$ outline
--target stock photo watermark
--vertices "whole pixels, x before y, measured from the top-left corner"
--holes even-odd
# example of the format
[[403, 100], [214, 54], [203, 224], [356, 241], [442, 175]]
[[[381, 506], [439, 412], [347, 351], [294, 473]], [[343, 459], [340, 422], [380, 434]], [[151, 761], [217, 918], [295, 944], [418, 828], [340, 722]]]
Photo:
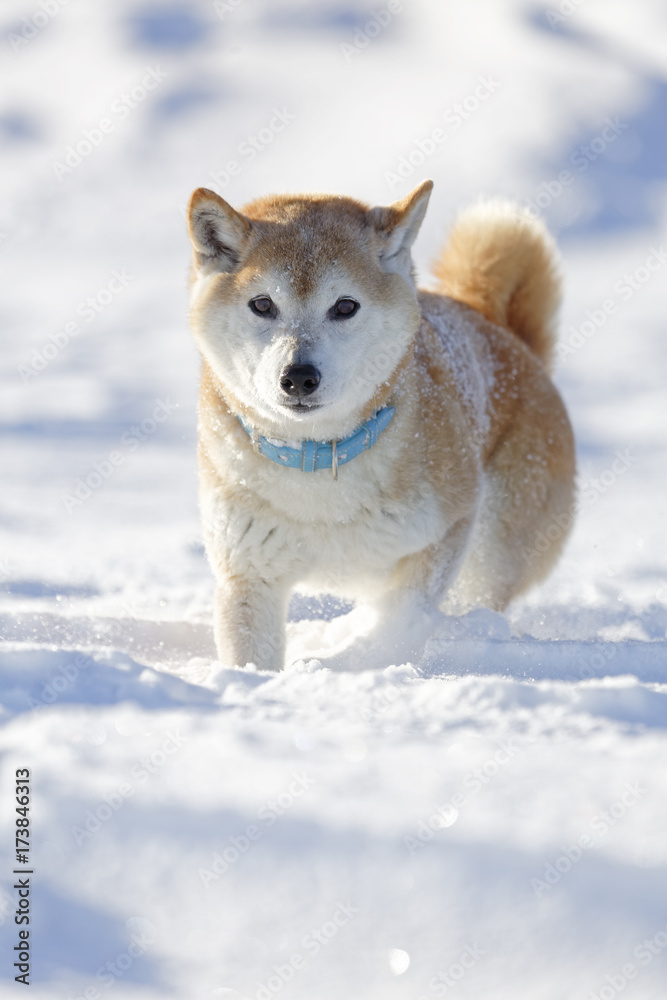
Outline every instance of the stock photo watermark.
[[256, 1000], [269, 1000], [284, 989], [286, 985], [292, 981], [297, 973], [304, 970], [309, 958], [313, 958], [335, 938], [342, 928], [346, 927], [359, 912], [349, 901], [344, 902], [337, 900], [336, 909], [329, 920], [325, 921], [320, 927], [311, 928], [301, 940], [301, 947], [307, 954], [296, 952], [283, 965], [274, 965], [272, 974], [266, 981], [257, 983]]
[[246, 165], [250, 163], [264, 150], [273, 143], [274, 139], [297, 118], [297, 114], [292, 114], [285, 108], [274, 108], [272, 116], [266, 125], [253, 134], [246, 136], [238, 145], [236, 149], [237, 154], [240, 159], [231, 159], [225, 163], [223, 168], [209, 173], [209, 177], [212, 182], [211, 186], [219, 191], [225, 190], [229, 185], [234, 177], [239, 176]]
[[579, 496], [570, 506], [568, 510], [554, 517], [546, 529], [537, 532], [531, 548], [525, 548], [522, 554], [524, 559], [529, 562], [533, 561], [554, 545], [562, 540], [569, 531], [577, 515], [587, 506], [592, 506], [603, 495], [638, 461], [638, 457], [631, 454], [630, 448], [617, 451], [611, 465], [596, 476], [585, 481], [580, 487]]
[[589, 825], [591, 833], [583, 833], [577, 838], [576, 843], [563, 847], [559, 856], [545, 865], [541, 878], [533, 877], [530, 884], [536, 896], [540, 898], [557, 884], [584, 858], [584, 853], [597, 847], [593, 834], [603, 837], [611, 830], [646, 793], [646, 789], [642, 788], [638, 782], [624, 784], [624, 793], [608, 809], [596, 814], [591, 820]]
[[39, 0], [38, 8], [29, 15], [22, 18], [19, 32], [8, 32], [7, 39], [10, 46], [15, 53], [19, 51], [40, 33], [70, 0]]
[[569, 157], [569, 161], [576, 172], [564, 168], [556, 177], [542, 181], [533, 199], [527, 202], [527, 212], [534, 217], [538, 217], [568, 190], [574, 183], [578, 175], [583, 174], [589, 167], [591, 163], [598, 159], [629, 125], [623, 122], [617, 117], [606, 118], [600, 133], [587, 143], [579, 145]]
[[408, 178], [430, 157], [435, 154], [437, 150], [448, 138], [451, 132], [458, 130], [484, 103], [500, 89], [502, 83], [491, 76], [479, 76], [477, 85], [471, 93], [442, 114], [443, 122], [450, 128], [449, 132], [441, 127], [436, 127], [426, 136], [414, 141], [412, 148], [405, 154], [400, 156], [394, 171], [386, 171], [383, 177], [391, 190]]
[[365, 51], [371, 42], [380, 35], [385, 28], [393, 21], [395, 15], [403, 12], [403, 5], [402, 0], [389, 0], [385, 7], [375, 10], [363, 27], [357, 28], [350, 42], [341, 42], [339, 48], [346, 62], [350, 63], [354, 57]]
[[156, 929], [150, 921], [140, 917], [131, 917], [125, 922], [131, 937], [127, 948], [98, 968], [95, 974], [96, 982], [101, 985], [87, 987], [78, 995], [70, 994], [66, 1000], [102, 1000], [103, 994], [102, 989], [107, 990], [114, 986], [118, 980], [123, 979], [138, 959], [142, 958], [156, 940]]
[[86, 160], [104, 141], [106, 136], [114, 132], [118, 123], [123, 121], [148, 97], [149, 93], [158, 88], [166, 77], [170, 75], [168, 71], [163, 70], [158, 66], [145, 68], [146, 72], [139, 83], [134, 85], [129, 91], [124, 92], [112, 102], [109, 113], [115, 117], [102, 117], [95, 127], [83, 130], [82, 137], [74, 144], [67, 146], [61, 160], [53, 160], [51, 166], [56, 177], [60, 182]]
[[619, 647], [617, 643], [606, 642], [601, 644], [594, 652], [587, 656], [580, 654], [577, 659], [579, 667], [578, 675], [580, 679], [587, 680], [606, 671], [609, 664], [615, 657], [618, 653]]
[[[57, 358], [82, 332], [82, 326], [75, 320], [70, 320], [59, 330], [49, 335], [48, 341], [32, 350], [29, 363], [17, 365], [17, 373], [25, 384], [45, 370], [51, 362]], [[125, 289], [135, 278], [127, 272], [125, 268], [113, 270], [107, 283], [93, 294], [80, 302], [75, 308], [75, 315], [88, 323], [93, 322]]]
[[92, 809], [86, 809], [82, 823], [70, 826], [70, 832], [75, 843], [79, 847], [98, 832], [122, 807], [128, 799], [133, 797], [138, 787], [148, 781], [150, 777], [158, 772], [187, 742], [188, 737], [181, 734], [179, 730], [175, 732], [169, 730], [160, 746], [134, 763], [130, 769], [129, 775], [132, 780], [120, 782], [112, 791], [103, 796], [103, 801]]
[[664, 952], [667, 947], [667, 926], [659, 929], [652, 937], [643, 939], [633, 950], [632, 955], [636, 962], [627, 962], [616, 971], [604, 975], [604, 985], [595, 992], [589, 993], [587, 1000], [613, 1000], [629, 985], [638, 978], [642, 970], [649, 966], [654, 960]]
[[220, 20], [224, 20], [227, 14], [235, 12], [246, 0], [212, 0], [212, 5], [215, 12]]
[[408, 681], [415, 679], [407, 677], [403, 681], [401, 685], [390, 683], [374, 696], [372, 704], [363, 707], [359, 709], [359, 715], [362, 720], [366, 722], [374, 721], [384, 714], [405, 694]]
[[106, 457], [94, 462], [91, 471], [77, 478], [71, 492], [61, 494], [61, 500], [68, 514], [71, 514], [84, 503], [112, 477], [117, 468], [124, 464], [129, 454], [133, 453], [157, 431], [160, 425], [168, 420], [178, 407], [179, 403], [171, 403], [168, 399], [164, 401], [157, 399], [151, 415], [145, 418], [138, 424], [133, 425], [120, 437], [120, 445], [123, 450], [113, 449]]
[[[476, 943], [466, 945], [456, 960], [451, 963], [445, 971], [439, 970], [436, 975], [430, 978], [427, 985], [431, 994], [438, 997], [446, 996], [449, 991], [457, 986], [469, 971], [476, 966], [487, 952]], [[421, 996], [417, 1000], [432, 1000], [426, 996]]]
[[546, 19], [551, 27], [566, 21], [587, 1], [585, 0], [561, 0], [558, 6], [557, 10], [550, 9], [545, 12]]
[[431, 842], [438, 832], [453, 825], [458, 818], [461, 809], [491, 781], [500, 773], [501, 769], [505, 766], [520, 752], [520, 748], [511, 741], [500, 743], [497, 751], [479, 767], [473, 768], [463, 777], [462, 784], [466, 792], [456, 792], [446, 802], [436, 806], [430, 816], [419, 821], [414, 835], [403, 836], [403, 844], [411, 856]]
[[558, 357], [562, 360], [574, 354], [602, 329], [614, 314], [651, 280], [654, 274], [662, 269], [667, 262], [667, 252], [662, 245], [658, 247], [650, 247], [647, 257], [634, 270], [625, 272], [613, 285], [613, 289], [620, 298], [620, 302], [613, 298], [607, 298], [597, 307], [586, 311], [586, 319], [577, 327], [571, 325], [566, 329], [567, 339], [558, 343], [556, 349]]
[[203, 886], [208, 889], [212, 883], [217, 881], [244, 855], [249, 851], [253, 844], [262, 838], [265, 831], [273, 826], [316, 781], [306, 772], [292, 774], [291, 784], [274, 799], [268, 800], [257, 810], [257, 817], [261, 822], [261, 826], [253, 823], [246, 826], [241, 834], [228, 837], [226, 846], [219, 852], [213, 853], [210, 868], [199, 868], [197, 872]]
[[39, 711], [49, 707], [72, 685], [76, 683], [82, 671], [95, 662], [88, 656], [82, 653], [77, 653], [70, 662], [61, 667], [43, 686], [40, 693], [40, 697], [30, 697], [27, 702], [32, 710]]

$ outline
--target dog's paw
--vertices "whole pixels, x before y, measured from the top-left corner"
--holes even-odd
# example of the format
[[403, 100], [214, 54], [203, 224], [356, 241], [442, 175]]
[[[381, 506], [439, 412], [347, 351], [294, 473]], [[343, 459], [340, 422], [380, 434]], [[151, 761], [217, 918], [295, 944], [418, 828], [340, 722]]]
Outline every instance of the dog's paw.
[[403, 594], [399, 596], [392, 595], [381, 605], [372, 610], [367, 609], [367, 626], [363, 634], [356, 636], [343, 647], [334, 651], [328, 656], [320, 656], [323, 666], [336, 670], [355, 671], [384, 669], [389, 666], [416, 665], [422, 658], [428, 639], [438, 628], [444, 617], [438, 610], [429, 606], [414, 596]]

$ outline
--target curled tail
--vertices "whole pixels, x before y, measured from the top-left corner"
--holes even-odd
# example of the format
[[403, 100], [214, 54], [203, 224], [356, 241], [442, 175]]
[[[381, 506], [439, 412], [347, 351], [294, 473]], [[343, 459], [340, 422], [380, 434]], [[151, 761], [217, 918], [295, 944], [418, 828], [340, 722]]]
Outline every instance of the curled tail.
[[476, 309], [488, 319], [513, 331], [541, 359], [547, 370], [551, 370], [556, 339], [555, 323], [561, 295], [558, 252], [555, 243], [542, 222], [517, 205], [499, 199], [479, 202], [462, 211], [456, 221], [447, 244], [434, 269], [441, 292]]

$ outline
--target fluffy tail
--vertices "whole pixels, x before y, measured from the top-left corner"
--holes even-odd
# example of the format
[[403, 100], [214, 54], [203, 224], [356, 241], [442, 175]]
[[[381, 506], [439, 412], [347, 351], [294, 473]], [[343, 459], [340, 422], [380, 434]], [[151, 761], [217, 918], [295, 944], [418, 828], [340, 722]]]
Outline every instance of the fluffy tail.
[[446, 246], [434, 269], [443, 293], [476, 309], [488, 319], [513, 331], [541, 359], [547, 370], [551, 370], [556, 339], [555, 323], [561, 295], [558, 252], [555, 243], [543, 224], [517, 205], [505, 200], [480, 201], [459, 214]]

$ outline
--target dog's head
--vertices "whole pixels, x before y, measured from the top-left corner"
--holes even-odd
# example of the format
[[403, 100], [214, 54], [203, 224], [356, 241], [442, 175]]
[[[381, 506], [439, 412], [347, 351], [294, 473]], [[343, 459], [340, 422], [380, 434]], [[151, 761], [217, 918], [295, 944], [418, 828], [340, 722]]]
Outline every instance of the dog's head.
[[245, 411], [258, 424], [285, 438], [330, 438], [350, 431], [398, 367], [420, 324], [410, 250], [426, 210], [433, 182], [426, 181], [404, 199], [388, 207], [370, 208], [350, 198], [318, 195], [272, 196], [250, 203], [241, 214], [211, 190], [197, 189], [190, 200], [188, 220], [194, 255], [191, 319], [194, 334], [204, 357], [235, 408]]

